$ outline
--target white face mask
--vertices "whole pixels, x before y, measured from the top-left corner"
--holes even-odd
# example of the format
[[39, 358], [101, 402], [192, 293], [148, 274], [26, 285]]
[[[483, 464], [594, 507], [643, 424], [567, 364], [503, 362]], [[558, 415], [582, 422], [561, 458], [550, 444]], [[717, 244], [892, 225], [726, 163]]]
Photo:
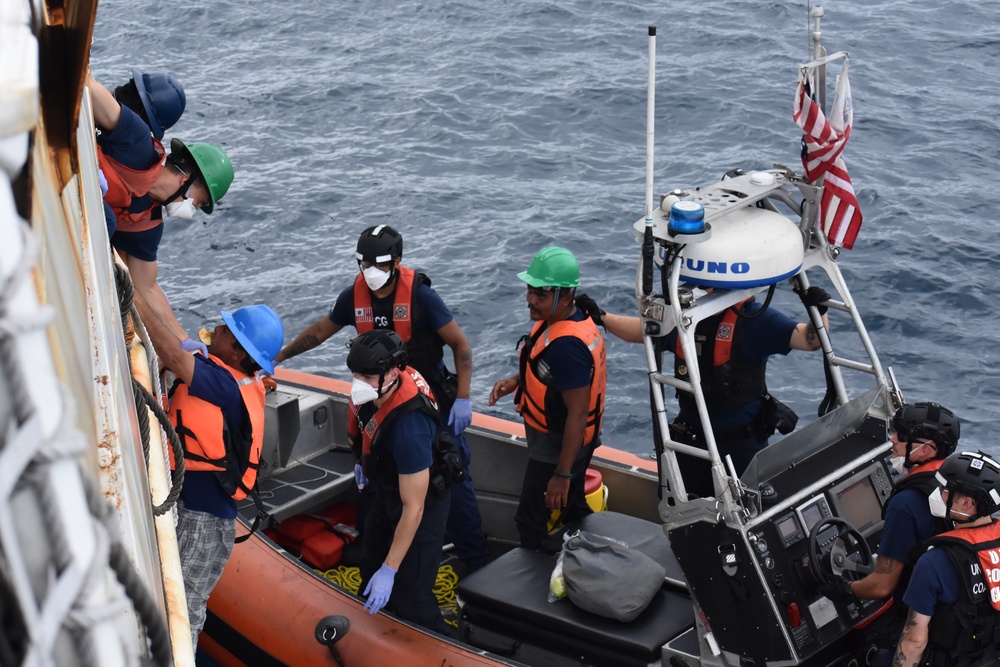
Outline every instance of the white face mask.
[[902, 475], [906, 475], [908, 471], [905, 465], [905, 456], [895, 456], [890, 458], [890, 463], [891, 467], [897, 474]]
[[362, 270], [362, 274], [368, 287], [373, 291], [380, 289], [388, 282], [391, 276], [391, 272], [386, 272], [381, 270], [374, 266]]
[[180, 201], [171, 202], [165, 205], [166, 213], [167, 217], [182, 219], [192, 219], [197, 210], [193, 199], [189, 198]]
[[[941, 495], [941, 487], [937, 487], [928, 497], [928, 504], [932, 515], [936, 517], [948, 519], [955, 521], [961, 521], [949, 515], [946, 504]], [[967, 520], [974, 515], [957, 510], [953, 507], [950, 513], [964, 518]]]
[[947, 507], [941, 495], [941, 488], [937, 487], [928, 497], [928, 504], [932, 516], [940, 518], [947, 518]]
[[351, 390], [351, 401], [357, 406], [373, 401], [379, 398], [378, 391], [369, 384], [357, 378], [353, 378]]

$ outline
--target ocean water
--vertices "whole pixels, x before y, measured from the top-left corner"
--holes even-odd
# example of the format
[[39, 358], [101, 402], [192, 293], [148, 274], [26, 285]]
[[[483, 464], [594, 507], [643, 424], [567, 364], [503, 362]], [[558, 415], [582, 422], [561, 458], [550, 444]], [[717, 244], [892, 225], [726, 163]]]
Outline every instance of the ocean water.
[[[92, 70], [108, 86], [126, 81], [131, 67], [175, 73], [187, 89], [187, 113], [166, 136], [222, 144], [236, 167], [236, 181], [214, 214], [191, 222], [168, 221], [160, 251], [160, 281], [187, 330], [218, 321], [219, 310], [266, 302], [284, 318], [287, 340], [324, 314], [357, 271], [352, 252], [364, 227], [387, 222], [405, 234], [404, 263], [429, 273], [474, 350], [473, 408], [499, 416], [515, 417], [511, 403], [485, 406], [492, 383], [516, 369], [514, 342], [530, 327], [522, 284], [514, 277], [543, 245], [569, 247], [582, 261], [582, 288], [611, 312], [632, 312], [638, 249], [629, 227], [644, 214], [647, 24], [658, 26], [655, 192], [714, 182], [730, 168], [759, 169], [781, 162], [799, 169], [799, 131], [790, 118], [798, 63], [809, 61], [805, 2], [567, 0], [282, 2], [101, 0], [92, 52]], [[839, 260], [884, 366], [892, 366], [908, 400], [939, 400], [962, 417], [964, 444], [1000, 453], [994, 429], [1000, 409], [996, 299], [1000, 253], [993, 196], [1000, 188], [1000, 33], [996, 29], [999, 1], [851, 0], [827, 3], [822, 35], [829, 51], [849, 50], [856, 123], [845, 156], [866, 220], [855, 248]], [[652, 450], [642, 347], [610, 339], [605, 442], [642, 455]], [[769, 389], [809, 421], [824, 391], [820, 356], [794, 352], [769, 364]], [[287, 367], [345, 378], [346, 332], [289, 362]], [[776, 305], [801, 320], [806, 316], [786, 286], [775, 298]], [[850, 350], [857, 337], [833, 338]]]

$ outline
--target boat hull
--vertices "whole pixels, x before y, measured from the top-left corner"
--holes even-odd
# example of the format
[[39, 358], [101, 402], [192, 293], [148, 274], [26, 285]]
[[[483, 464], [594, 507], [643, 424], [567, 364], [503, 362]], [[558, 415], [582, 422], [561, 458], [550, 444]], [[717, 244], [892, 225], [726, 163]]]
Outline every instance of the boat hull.
[[[508, 664], [502, 657], [459, 644], [384, 614], [370, 615], [363, 609], [363, 601], [329, 582], [269, 538], [258, 533], [234, 547], [232, 556], [209, 601], [209, 616], [198, 647], [221, 665], [312, 665], [335, 664], [328, 648], [315, 641], [315, 625], [327, 616], [342, 615], [350, 621], [350, 630], [335, 646], [347, 665], [449, 665]], [[297, 458], [328, 467], [335, 480], [316, 492], [307, 493], [281, 507], [268, 507], [281, 520], [291, 511], [308, 513], [323, 504], [353, 501], [353, 464], [343, 438], [349, 382], [281, 369], [275, 376], [280, 390], [268, 400], [274, 408], [269, 438], [296, 440], [289, 454], [265, 442], [265, 452], [273, 451], [275, 460], [293, 467]], [[476, 414], [466, 435], [473, 453], [471, 471], [482, 511], [484, 530], [497, 551], [507, 551], [518, 543], [513, 517], [527, 455], [522, 423]], [[648, 459], [603, 445], [592, 463], [610, 489], [609, 502], [616, 511], [656, 521], [656, 463]], [[254, 515], [253, 505], [244, 503], [238, 534], [249, 532], [245, 521]], [[288, 435], [288, 420], [295, 422], [294, 437]], [[350, 484], [341, 484], [348, 474]]]
[[[343, 615], [350, 621], [350, 629], [335, 646], [345, 664], [354, 666], [375, 665], [495, 665], [503, 663], [383, 614], [369, 615], [361, 600], [332, 586], [312, 571], [287, 558], [273, 542], [256, 534], [237, 546], [209, 602], [210, 617], [199, 643], [200, 649], [224, 667], [243, 665], [336, 665], [329, 649], [315, 640], [317, 622], [328, 616]], [[237, 534], [245, 534], [248, 528], [240, 523]]]

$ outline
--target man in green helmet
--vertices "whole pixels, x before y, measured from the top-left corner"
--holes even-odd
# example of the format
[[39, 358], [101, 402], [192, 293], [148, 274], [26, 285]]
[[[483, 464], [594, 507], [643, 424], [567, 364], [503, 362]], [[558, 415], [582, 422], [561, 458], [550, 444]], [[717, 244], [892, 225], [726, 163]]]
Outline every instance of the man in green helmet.
[[110, 240], [128, 266], [135, 288], [135, 301], [144, 322], [156, 318], [185, 344], [185, 350], [203, 349], [203, 345], [189, 339], [174, 315], [157, 279], [157, 252], [163, 229], [163, 208], [168, 217], [190, 219], [199, 208], [210, 214], [232, 183], [234, 172], [228, 156], [217, 146], [205, 143], [185, 143], [178, 139], [170, 140], [171, 153], [167, 155], [161, 142], [150, 133], [150, 126], [131, 109], [119, 103], [107, 88], [88, 75], [95, 121], [99, 130], [99, 167], [107, 182], [104, 197]]
[[529, 456], [515, 519], [523, 548], [540, 549], [547, 532], [547, 524], [552, 511], [558, 510], [563, 524], [592, 512], [585, 499], [585, 473], [595, 449], [600, 443], [599, 437], [606, 393], [606, 357], [604, 341], [595, 324], [575, 303], [575, 289], [580, 283], [579, 265], [573, 254], [565, 248], [547, 247], [537, 253], [527, 270], [518, 274], [518, 278], [527, 284], [527, 304], [530, 316], [535, 323], [520, 352], [518, 373], [498, 381], [491, 391], [489, 404], [493, 405], [502, 397], [514, 392], [517, 409], [524, 420]]

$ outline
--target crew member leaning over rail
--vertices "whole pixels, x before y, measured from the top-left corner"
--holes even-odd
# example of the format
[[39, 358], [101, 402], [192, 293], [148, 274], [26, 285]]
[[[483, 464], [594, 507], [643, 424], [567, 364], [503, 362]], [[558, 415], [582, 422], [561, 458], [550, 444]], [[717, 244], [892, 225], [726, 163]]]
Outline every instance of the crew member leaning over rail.
[[162, 140], [165, 131], [174, 126], [181, 116], [186, 106], [186, 95], [181, 84], [174, 76], [166, 73], [144, 73], [132, 67], [132, 78], [123, 84], [116, 87], [113, 93], [116, 100], [133, 111], [146, 123], [155, 139]]
[[234, 172], [229, 158], [218, 146], [205, 143], [186, 143], [176, 138], [171, 141], [171, 153], [167, 156], [161, 141], [151, 134], [151, 127], [131, 109], [117, 101], [108, 89], [88, 75], [95, 120], [99, 132], [99, 167], [108, 185], [103, 199], [115, 215], [116, 223], [110, 242], [125, 261], [135, 287], [135, 303], [144, 322], [156, 320], [191, 351], [205, 348], [200, 342], [189, 338], [174, 315], [167, 299], [158, 282], [157, 252], [163, 230], [161, 204], [165, 206], [167, 217], [191, 219], [199, 208], [210, 214], [233, 182]]

